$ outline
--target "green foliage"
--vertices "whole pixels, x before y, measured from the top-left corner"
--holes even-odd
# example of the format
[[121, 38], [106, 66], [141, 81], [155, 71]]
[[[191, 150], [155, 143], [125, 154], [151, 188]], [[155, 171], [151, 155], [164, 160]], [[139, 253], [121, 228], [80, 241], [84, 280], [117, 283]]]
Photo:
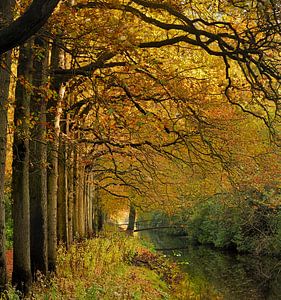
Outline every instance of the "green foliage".
[[12, 202], [10, 193], [6, 193], [5, 196], [5, 207], [6, 225], [6, 247], [7, 249], [11, 249], [13, 246], [13, 229], [12, 210]]
[[22, 299], [22, 296], [19, 291], [17, 291], [13, 288], [11, 284], [10, 283], [4, 293], [0, 294], [0, 300], [18, 300]]
[[160, 229], [162, 233], [163, 232], [174, 235], [186, 235], [185, 228], [184, 224], [185, 225], [187, 224], [189, 217], [189, 215], [180, 211], [172, 215], [168, 215], [162, 211], [156, 211], [152, 213], [146, 213], [140, 216], [137, 223], [137, 227], [138, 229], [153, 228], [170, 227], [171, 228], [166, 228]]
[[248, 252], [258, 254], [266, 254], [281, 255], [281, 211], [279, 207], [270, 205], [270, 197], [265, 193], [255, 193], [247, 191], [233, 194], [218, 195], [198, 203], [191, 209], [181, 212], [181, 218], [177, 215], [173, 218], [168, 217], [163, 214], [155, 213], [153, 223], [158, 224], [160, 219], [162, 223], [178, 224], [179, 220], [183, 221], [186, 225], [179, 229], [175, 228], [167, 232], [171, 233], [186, 234], [192, 242], [212, 245], [218, 248], [223, 248], [234, 249], [240, 252]]
[[221, 248], [234, 248], [241, 252], [252, 252], [256, 254], [280, 254], [281, 250], [280, 238], [281, 224], [281, 212], [276, 209], [268, 207], [263, 203], [259, 203], [247, 200], [241, 205], [231, 205], [220, 202], [215, 199], [208, 200], [208, 202], [201, 204], [194, 208], [186, 230], [191, 240], [206, 244], [212, 244], [216, 247]]

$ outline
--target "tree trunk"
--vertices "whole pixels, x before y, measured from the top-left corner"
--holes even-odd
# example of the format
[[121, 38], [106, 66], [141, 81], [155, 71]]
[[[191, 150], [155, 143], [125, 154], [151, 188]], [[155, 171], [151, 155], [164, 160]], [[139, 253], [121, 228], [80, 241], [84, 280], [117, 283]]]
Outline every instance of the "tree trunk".
[[79, 235], [79, 224], [78, 220], [79, 218], [78, 210], [79, 196], [79, 189], [78, 178], [79, 174], [78, 167], [78, 154], [77, 147], [74, 148], [73, 159], [73, 207], [74, 205], [73, 214], [73, 235], [74, 237], [78, 237]]
[[84, 173], [83, 188], [83, 212], [84, 218], [83, 216], [84, 222], [84, 226], [85, 230], [84, 235], [86, 237], [88, 237], [88, 175], [89, 175], [86, 169], [85, 169]]
[[[31, 101], [31, 114], [36, 123], [31, 131], [30, 152], [30, 206], [31, 254], [31, 265], [33, 276], [35, 276], [37, 271], [39, 271], [44, 274], [47, 274], [48, 267], [47, 256], [47, 157], [46, 134], [46, 102], [39, 90], [34, 92]], [[41, 55], [39, 56], [34, 55], [34, 60], [33, 87], [40, 89], [46, 82], [46, 73], [48, 61], [48, 44], [38, 37], [34, 39], [35, 47], [40, 51]]]
[[[11, 52], [8, 52], [0, 56], [0, 292], [4, 290], [6, 283], [7, 278], [6, 275], [6, 266], [5, 243], [5, 212], [4, 189], [4, 181], [5, 175], [6, 155], [7, 133], [8, 116], [7, 111], [10, 81], [11, 57]], [[13, 0], [2, 0], [0, 3], [0, 30], [4, 27], [6, 23], [10, 23], [12, 19], [12, 12], [15, 4]]]
[[68, 151], [68, 174], [67, 178], [68, 180], [67, 184], [68, 188], [68, 241], [70, 245], [73, 241], [73, 219], [74, 201], [74, 193], [73, 189], [74, 187], [73, 185], [74, 181], [73, 174], [74, 176], [73, 159], [73, 146], [69, 144]]
[[102, 230], [104, 226], [105, 215], [104, 214], [100, 197], [100, 192], [98, 187], [96, 187], [93, 194], [94, 200], [93, 199], [94, 207], [94, 212], [93, 225], [95, 234], [96, 234]]
[[102, 231], [104, 227], [105, 217], [105, 216], [101, 207], [100, 205], [98, 208], [97, 214], [98, 212], [97, 217], [97, 228], [98, 232]]
[[84, 185], [85, 181], [84, 179], [85, 173], [85, 169], [79, 162], [79, 156], [78, 154], [79, 150], [75, 149], [74, 152], [74, 172], [73, 176], [74, 180], [74, 215], [73, 213], [74, 221], [74, 235], [77, 237], [81, 238], [85, 237], [85, 209], [84, 204], [85, 206], [84, 191]]
[[[26, 10], [24, 14], [20, 17], [10, 24], [6, 24], [4, 28], [0, 30], [0, 54], [1, 54], [17, 46], [23, 44], [27, 40], [41, 28], [46, 22], [59, 2], [59, 0], [33, 0], [30, 6]], [[1, 2], [6, 1], [8, 0], [1, 0]]]
[[87, 230], [89, 238], [90, 237], [92, 237], [93, 233], [93, 196], [92, 191], [93, 193], [92, 178], [93, 177], [92, 173], [89, 173], [88, 178], [88, 196], [87, 194], [88, 202], [87, 214], [88, 222], [88, 226]]
[[[53, 95], [52, 99], [48, 101], [47, 110], [47, 120], [49, 128], [48, 136], [50, 136], [48, 155], [48, 184], [47, 195], [48, 201], [47, 205], [48, 217], [48, 268], [50, 272], [54, 272], [56, 268], [57, 246], [57, 202], [58, 180], [58, 151], [59, 139], [60, 125], [61, 107], [61, 103], [64, 97], [65, 89], [61, 82], [54, 77], [51, 77], [51, 88], [57, 95]], [[51, 60], [51, 68], [56, 69], [61, 67], [63, 63], [63, 54], [56, 41], [55, 40], [52, 47]]]
[[30, 107], [30, 93], [23, 84], [31, 81], [32, 59], [32, 55], [31, 51], [32, 45], [31, 41], [30, 41], [20, 48], [20, 52], [18, 64], [18, 78], [24, 78], [24, 83], [18, 81], [16, 87], [16, 105], [14, 117], [14, 120], [16, 128], [14, 136], [13, 153], [13, 170], [12, 187], [13, 209], [14, 231], [14, 237], [13, 244], [14, 248], [13, 267], [13, 271], [12, 280], [17, 289], [27, 294], [31, 284], [30, 246], [30, 210], [29, 187], [29, 129]]
[[134, 231], [136, 216], [136, 211], [135, 207], [133, 203], [130, 203], [129, 220], [127, 228], [127, 231], [132, 232]]
[[76, 199], [78, 202], [78, 233], [80, 238], [86, 237], [85, 236], [85, 210], [84, 203], [85, 205], [84, 196], [84, 186], [85, 180], [84, 175], [85, 177], [85, 171], [84, 167], [79, 164], [78, 167], [78, 184], [77, 188], [78, 190], [77, 195], [78, 193], [78, 199]]
[[57, 230], [58, 240], [63, 242], [68, 247], [68, 227], [67, 223], [68, 219], [67, 191], [67, 165], [66, 167], [67, 159], [67, 149], [66, 142], [64, 139], [63, 134], [65, 134], [65, 123], [62, 127], [62, 131], [60, 135], [59, 144], [59, 151], [58, 174], [59, 174], [58, 181], [58, 188], [57, 211]]
[[[1, 68], [0, 71], [0, 132], [0, 293], [5, 288], [6, 280], [6, 267], [5, 244], [5, 210], [4, 189], [5, 167], [6, 159], [7, 127], [7, 103], [9, 91], [9, 81], [10, 77], [8, 71], [8, 70]], [[9, 69], [10, 67], [10, 53], [7, 53], [5, 56], [3, 55], [0, 61], [1, 65], [6, 64]]]

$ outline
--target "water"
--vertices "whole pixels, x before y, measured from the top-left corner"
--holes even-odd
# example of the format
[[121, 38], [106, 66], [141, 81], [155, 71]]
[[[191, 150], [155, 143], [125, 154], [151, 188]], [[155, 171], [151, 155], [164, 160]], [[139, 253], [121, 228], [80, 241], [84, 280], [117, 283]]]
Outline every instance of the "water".
[[143, 232], [142, 237], [148, 239], [158, 248], [168, 250], [162, 250], [163, 253], [179, 263], [183, 271], [187, 273], [193, 287], [198, 295], [198, 299], [252, 300], [262, 300], [260, 299], [276, 300], [281, 299], [281, 259], [270, 257], [258, 257], [251, 255], [239, 255], [236, 253], [224, 252], [200, 245], [190, 245], [185, 238], [175, 237], [155, 232]]

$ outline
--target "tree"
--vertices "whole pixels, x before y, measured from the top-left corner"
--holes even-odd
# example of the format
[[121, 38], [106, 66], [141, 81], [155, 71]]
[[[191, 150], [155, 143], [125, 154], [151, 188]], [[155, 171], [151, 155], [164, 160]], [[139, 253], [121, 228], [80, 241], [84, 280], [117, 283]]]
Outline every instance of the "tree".
[[[253, 1], [257, 5], [250, 9], [238, 7], [236, 2], [219, 1], [216, 6], [211, 1], [202, 1], [198, 7], [189, 2], [170, 1], [171, 2], [136, 0], [118, 3], [118, 1], [84, 2], [72, 7], [64, 2], [61, 7], [63, 9], [51, 20], [50, 33], [47, 35], [52, 38], [50, 88], [39, 92], [46, 93], [42, 96], [47, 99], [48, 152], [48, 227], [49, 227], [49, 270], [55, 270], [57, 237], [66, 243], [72, 240], [72, 232], [82, 238], [92, 231], [92, 217], [95, 216], [95, 229], [102, 229], [106, 209], [114, 210], [112, 202], [118, 199], [125, 204], [130, 198], [135, 206], [144, 209], [160, 208], [170, 212], [177, 210], [180, 205], [187, 205], [183, 200], [187, 194], [191, 198], [199, 193], [211, 194], [222, 188], [228, 188], [229, 179], [220, 179], [222, 175], [238, 172], [240, 175], [232, 176], [232, 183], [242, 183], [241, 174], [250, 174], [254, 159], [250, 155], [263, 154], [244, 142], [244, 150], [239, 153], [239, 147], [245, 139], [262, 145], [262, 139], [255, 135], [255, 129], [259, 129], [262, 122], [271, 129], [279, 116], [277, 103], [280, 97], [276, 88], [281, 75], [276, 55], [280, 48], [278, 19], [267, 15], [262, 10], [266, 2]], [[32, 110], [42, 110], [39, 123], [32, 130], [35, 138], [30, 137], [27, 128], [28, 115], [18, 114], [22, 103], [17, 104], [15, 151], [24, 143], [26, 151], [22, 151], [27, 169], [28, 144], [26, 138], [30, 139], [32, 145], [37, 139], [42, 146], [41, 153], [33, 151], [34, 159], [31, 159], [33, 171], [36, 162], [45, 156], [44, 147], [44, 106], [34, 104]], [[29, 75], [25, 71], [18, 84], [23, 83], [27, 101], [29, 96]], [[273, 0], [266, 10], [276, 13], [278, 7]], [[15, 174], [24, 166], [15, 160]], [[239, 25], [230, 14], [238, 18], [239, 12], [243, 12]], [[94, 8], [96, 18], [94, 24], [89, 16]], [[15, 181], [20, 179], [14, 176], [14, 192], [18, 190]], [[247, 172], [241, 173], [241, 166], [247, 165]], [[43, 215], [44, 209], [31, 205]], [[258, 121], [243, 115], [245, 111]], [[33, 130], [42, 128], [40, 135]], [[23, 188], [22, 182], [17, 181], [18, 187]], [[40, 238], [45, 239], [41, 229]], [[39, 255], [44, 260], [43, 250]], [[19, 61], [19, 72], [23, 60]], [[253, 133], [250, 138], [246, 131]], [[41, 168], [43, 179], [44, 168]]]
[[68, 189], [67, 184], [68, 184], [67, 180], [68, 176], [67, 171], [67, 146], [65, 138], [66, 134], [66, 120], [65, 115], [61, 122], [60, 129], [61, 129], [59, 139], [59, 146], [58, 150], [59, 155], [58, 164], [58, 184], [57, 207], [57, 234], [58, 240], [64, 243], [68, 247], [69, 244], [68, 239], [69, 235], [68, 234]]
[[[8, 100], [10, 84], [11, 58], [11, 52], [6, 53], [1, 55], [0, 60], [1, 67], [0, 68], [0, 292], [4, 289], [6, 282], [6, 263], [5, 240], [5, 211], [4, 188], [5, 168], [6, 160], [7, 142], [8, 106]], [[8, 0], [3, 0], [0, 4], [0, 30], [4, 27], [6, 23], [11, 21], [12, 17], [12, 13], [14, 5], [14, 1]]]
[[9, 50], [23, 43], [40, 29], [44, 25], [59, 2], [59, 0], [34, 0], [31, 4], [26, 10], [24, 14], [10, 24], [6, 26], [0, 30], [0, 54], [4, 53]]
[[31, 114], [30, 145], [30, 166], [29, 170], [30, 174], [29, 182], [30, 198], [30, 223], [31, 245], [31, 266], [33, 275], [35, 277], [37, 270], [46, 275], [48, 270], [47, 249], [47, 166], [46, 121], [46, 88], [47, 80], [48, 54], [49, 50], [48, 43], [43, 40], [40, 36], [34, 38], [32, 86], [33, 92], [31, 97], [30, 110]]
[[130, 232], [133, 232], [135, 227], [136, 213], [136, 209], [133, 203], [130, 203], [129, 216], [128, 221], [128, 225], [126, 230]]
[[30, 205], [29, 182], [29, 166], [30, 162], [29, 158], [30, 152], [29, 148], [30, 132], [29, 128], [30, 112], [31, 84], [32, 64], [32, 40], [20, 47], [20, 52], [18, 66], [18, 78], [16, 89], [16, 106], [14, 116], [14, 122], [16, 125], [16, 130], [14, 134], [13, 153], [13, 167], [12, 188], [13, 210], [14, 229], [13, 248], [14, 248], [12, 281], [18, 290], [27, 293], [30, 287], [32, 278], [31, 274], [30, 249]]
[[[65, 87], [60, 79], [51, 75], [50, 82], [51, 97], [47, 104], [47, 121], [49, 125], [48, 132], [49, 141], [48, 158], [48, 183], [47, 196], [48, 202], [47, 206], [48, 224], [48, 267], [49, 271], [54, 272], [56, 268], [57, 230], [57, 208], [58, 186], [58, 166], [59, 152], [58, 154], [59, 146], [60, 124], [62, 102], [65, 94]], [[62, 67], [64, 62], [63, 57], [63, 51], [59, 45], [60, 41], [58, 37], [53, 40], [51, 55], [51, 70]]]
[[[77, 8], [113, 9], [128, 13], [155, 29], [157, 38], [149, 40], [131, 39], [127, 41], [130, 45], [142, 48], [157, 48], [174, 45], [179, 47], [186, 44], [201, 49], [211, 56], [220, 58], [224, 65], [226, 81], [223, 87], [225, 95], [230, 103], [238, 106], [243, 111], [251, 114], [260, 119], [270, 128], [279, 121], [279, 113], [276, 104], [280, 99], [280, 93], [278, 93], [278, 83], [281, 79], [278, 57], [280, 50], [280, 4], [276, 1], [254, 1], [250, 7], [246, 0], [244, 4], [226, 1], [220, 2], [219, 6], [215, 6], [209, 1], [204, 2], [198, 7], [189, 2], [183, 3], [164, 3], [157, 1], [134, 0], [127, 3], [105, 2], [101, 3], [93, 2], [78, 4]], [[249, 107], [235, 98], [235, 92], [241, 88], [235, 84], [236, 78], [233, 66], [239, 67], [245, 80], [244, 84], [248, 87], [248, 91], [252, 95], [251, 100], [256, 104]], [[266, 106], [258, 100], [262, 97], [269, 102]], [[239, 18], [240, 23], [233, 21], [235, 17]]]

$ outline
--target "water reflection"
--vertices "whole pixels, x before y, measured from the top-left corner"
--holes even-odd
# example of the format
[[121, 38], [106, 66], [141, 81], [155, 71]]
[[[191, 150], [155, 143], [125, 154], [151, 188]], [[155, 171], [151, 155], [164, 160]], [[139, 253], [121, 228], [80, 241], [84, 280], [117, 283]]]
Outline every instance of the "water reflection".
[[240, 300], [258, 300], [263, 299], [276, 300], [281, 299], [281, 260], [271, 257], [259, 257], [248, 255], [240, 255], [233, 253], [218, 251], [202, 245], [191, 245], [183, 238], [174, 237], [156, 232], [142, 233], [143, 237], [147, 238], [158, 248], [168, 250], [162, 250], [163, 253], [171, 257], [180, 264], [182, 268], [188, 275], [198, 295], [208, 295], [209, 290], [211, 295], [202, 297], [200, 299], [213, 299]]

